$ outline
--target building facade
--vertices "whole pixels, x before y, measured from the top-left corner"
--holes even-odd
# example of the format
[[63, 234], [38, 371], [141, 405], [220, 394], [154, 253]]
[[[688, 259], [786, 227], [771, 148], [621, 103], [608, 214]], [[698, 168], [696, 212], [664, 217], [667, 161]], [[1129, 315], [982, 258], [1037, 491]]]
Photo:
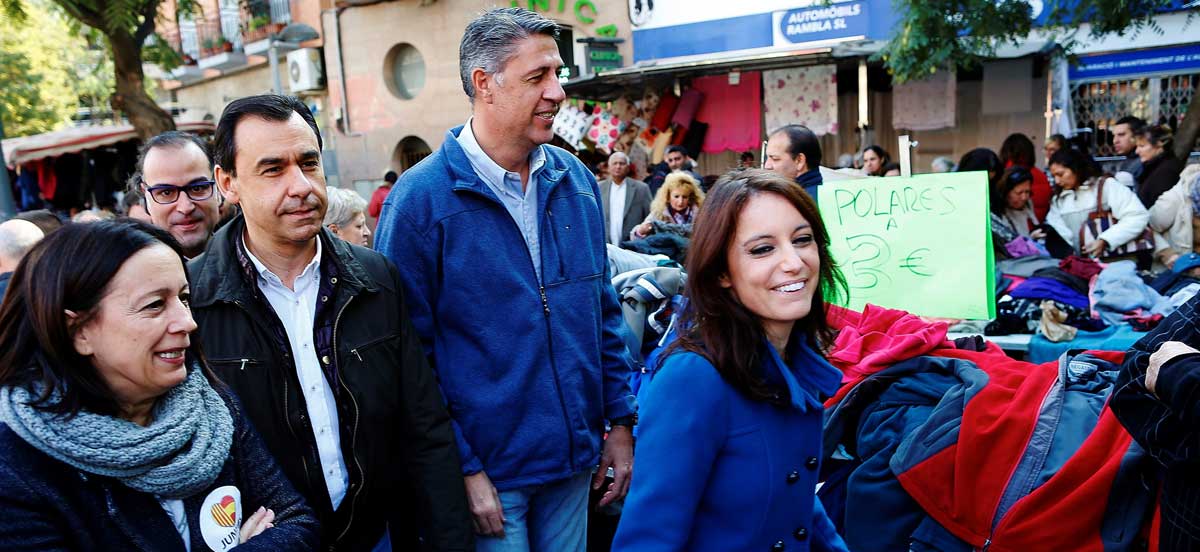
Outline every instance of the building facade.
[[[236, 98], [275, 91], [302, 97], [316, 115], [318, 123], [326, 133], [329, 120], [326, 116], [327, 86], [324, 80], [323, 62], [324, 30], [322, 26], [322, 12], [335, 8], [331, 0], [199, 0], [197, 13], [178, 13], [175, 0], [168, 0], [161, 5], [157, 24], [159, 35], [184, 59], [184, 64], [164, 75], [160, 83], [163, 99], [182, 111], [184, 119], [216, 121], [227, 104]], [[276, 78], [271, 73], [272, 55], [277, 63]]]
[[[489, 0], [400, 0], [366, 5], [355, 5], [322, 12], [322, 22], [329, 33], [325, 49], [329, 99], [326, 115], [331, 127], [324, 134], [337, 159], [337, 173], [342, 186], [367, 194], [378, 184], [386, 170], [403, 171], [440, 146], [448, 129], [464, 123], [470, 115], [470, 106], [459, 77], [458, 52], [463, 29], [478, 13], [496, 6], [514, 5], [531, 9], [558, 21], [564, 29], [559, 44], [566, 66], [563, 79], [588, 71], [585, 46], [576, 40], [611, 36], [626, 39], [617, 46], [617, 56], [627, 60], [631, 54], [627, 0], [522, 0], [502, 4]], [[620, 59], [607, 59], [616, 65], [620, 65]]]

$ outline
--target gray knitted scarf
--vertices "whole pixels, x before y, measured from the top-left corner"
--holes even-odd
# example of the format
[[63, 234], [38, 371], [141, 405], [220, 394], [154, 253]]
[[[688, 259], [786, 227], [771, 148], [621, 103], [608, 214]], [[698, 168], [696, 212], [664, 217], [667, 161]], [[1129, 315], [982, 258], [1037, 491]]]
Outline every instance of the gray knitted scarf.
[[29, 404], [40, 394], [23, 387], [0, 387], [0, 419], [29, 444], [48, 455], [87, 473], [115, 478], [134, 489], [169, 499], [184, 498], [204, 490], [216, 479], [229, 454], [233, 431], [233, 422], [227, 406], [197, 367], [193, 367], [184, 382], [160, 397], [154, 408], [152, 421], [147, 428], [119, 418], [83, 411], [70, 417], [33, 408]]

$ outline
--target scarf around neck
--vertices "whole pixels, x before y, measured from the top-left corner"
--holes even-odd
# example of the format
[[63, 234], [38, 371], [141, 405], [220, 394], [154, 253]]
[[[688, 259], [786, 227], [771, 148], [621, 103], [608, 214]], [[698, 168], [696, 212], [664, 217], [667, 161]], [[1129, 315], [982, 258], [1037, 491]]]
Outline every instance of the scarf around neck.
[[[145, 427], [123, 419], [82, 410], [74, 416], [61, 415], [35, 408], [30, 405], [40, 394], [40, 389], [8, 386], [0, 388], [0, 419], [31, 446], [52, 457], [84, 472], [117, 479], [130, 488], [168, 499], [184, 498], [202, 491], [215, 481], [229, 454], [233, 436], [233, 421], [227, 405], [209, 383], [197, 365], [193, 366], [184, 382], [170, 390], [158, 400], [153, 410], [153, 421]], [[59, 392], [51, 394], [51, 404], [59, 398]]]
[[696, 208], [694, 205], [689, 205], [689, 207], [683, 211], [676, 211], [668, 205], [666, 208], [664, 220], [675, 224], [689, 224], [693, 222]]

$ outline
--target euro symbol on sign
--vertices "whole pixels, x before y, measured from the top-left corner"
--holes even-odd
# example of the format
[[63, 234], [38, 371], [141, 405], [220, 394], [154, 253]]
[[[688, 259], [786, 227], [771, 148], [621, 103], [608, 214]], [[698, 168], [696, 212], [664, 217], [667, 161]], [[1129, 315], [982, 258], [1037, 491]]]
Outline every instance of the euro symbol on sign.
[[932, 274], [924, 271], [928, 269], [924, 263], [924, 257], [931, 251], [927, 248], [920, 248], [911, 252], [904, 260], [900, 267], [907, 269], [914, 274], [920, 276], [932, 276]]

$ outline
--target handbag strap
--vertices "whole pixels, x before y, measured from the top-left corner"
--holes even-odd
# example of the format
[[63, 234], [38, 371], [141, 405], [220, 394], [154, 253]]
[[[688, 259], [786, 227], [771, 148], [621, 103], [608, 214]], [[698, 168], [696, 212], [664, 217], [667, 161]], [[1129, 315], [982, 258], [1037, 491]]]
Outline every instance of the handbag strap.
[[[1093, 220], [1106, 217], [1111, 213], [1104, 208], [1103, 199], [1103, 188], [1105, 179], [1101, 178], [1097, 187], [1096, 207], [1089, 219]], [[1078, 243], [1081, 251], [1085, 243], [1085, 231], [1088, 227], [1088, 223], [1085, 222], [1079, 229], [1078, 233], [1079, 237]]]

